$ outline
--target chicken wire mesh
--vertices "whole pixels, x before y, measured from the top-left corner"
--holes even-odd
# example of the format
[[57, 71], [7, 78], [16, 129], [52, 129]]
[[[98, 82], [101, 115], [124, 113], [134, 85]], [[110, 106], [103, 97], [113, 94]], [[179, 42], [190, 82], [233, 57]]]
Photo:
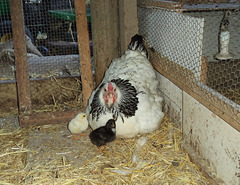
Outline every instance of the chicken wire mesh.
[[[80, 66], [79, 61], [77, 35], [74, 4], [74, 0], [22, 0], [24, 19], [27, 54], [30, 84], [30, 90], [33, 112], [51, 111], [81, 108], [81, 95]], [[1, 41], [0, 46], [0, 85], [3, 102], [1, 103], [5, 108], [0, 111], [2, 116], [9, 113], [17, 113], [17, 103], [15, 71], [16, 71], [14, 53], [12, 34], [11, 19], [9, 0], [4, 0], [0, 2], [0, 14], [1, 18], [0, 27], [0, 37]], [[86, 7], [89, 35], [91, 41], [91, 19], [89, 2], [86, 0]], [[93, 47], [90, 40], [91, 49]]]
[[[160, 1], [138, 1], [139, 32], [144, 36], [148, 45], [149, 49], [153, 54], [157, 54], [159, 59], [158, 63], [167, 78], [170, 77], [181, 84], [185, 85], [208, 102], [213, 102], [214, 106], [219, 107], [226, 103], [231, 113], [237, 116], [240, 110], [240, 41], [240, 13], [239, 9], [240, 5], [238, 2], [232, 3], [228, 1], [215, 1], [215, 3], [207, 4], [203, 1], [194, 2], [184, 1], [163, 3]], [[228, 38], [221, 38], [221, 32], [227, 33]], [[220, 101], [215, 100], [220, 99]]]

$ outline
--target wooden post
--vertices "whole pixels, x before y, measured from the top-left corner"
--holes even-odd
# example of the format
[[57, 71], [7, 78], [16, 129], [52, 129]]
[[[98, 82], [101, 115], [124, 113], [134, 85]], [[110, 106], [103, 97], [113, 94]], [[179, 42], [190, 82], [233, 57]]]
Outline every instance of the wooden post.
[[27, 52], [25, 39], [26, 39], [25, 35], [24, 22], [23, 12], [22, 1], [18, 0], [10, 0], [11, 19], [12, 23], [12, 29], [14, 45], [15, 58], [16, 70], [17, 90], [18, 94], [19, 112], [20, 114], [31, 113], [31, 100], [30, 96], [29, 79], [28, 69], [27, 56]]
[[120, 34], [120, 50], [121, 56], [126, 51], [127, 47], [131, 40], [131, 37], [137, 33], [138, 33], [138, 26], [137, 7], [137, 0], [119, 0], [119, 16]]
[[88, 103], [88, 100], [94, 88], [93, 77], [91, 62], [90, 48], [89, 45], [89, 36], [88, 31], [87, 20], [86, 7], [85, 0], [76, 0], [74, 1], [75, 9], [76, 22], [77, 30], [78, 44], [80, 59], [80, 63], [81, 79], [82, 83], [83, 101], [83, 105], [86, 107]]
[[118, 0], [90, 0], [92, 28], [93, 48], [95, 67], [96, 86], [102, 81], [105, 71], [108, 67], [112, 59], [119, 57], [119, 28], [118, 7]]
[[201, 67], [200, 80], [202, 83], [207, 84], [207, 79], [208, 65], [208, 60], [206, 56], [202, 56], [201, 63]]

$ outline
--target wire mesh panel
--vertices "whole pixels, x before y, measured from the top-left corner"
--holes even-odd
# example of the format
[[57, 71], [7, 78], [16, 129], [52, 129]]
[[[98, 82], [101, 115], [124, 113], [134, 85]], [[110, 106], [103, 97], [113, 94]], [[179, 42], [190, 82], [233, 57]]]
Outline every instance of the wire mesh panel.
[[240, 104], [240, 65], [239, 61], [240, 43], [240, 20], [239, 3], [224, 3], [217, 1], [211, 4], [206, 4], [202, 1], [188, 3], [187, 1], [175, 1], [167, 2], [157, 1], [138, 1], [139, 11], [139, 26], [140, 32], [146, 39], [153, 61], [154, 66], [161, 70], [160, 72], [184, 89], [188, 89], [202, 99], [203, 102], [211, 102], [212, 106], [220, 108], [224, 112], [228, 114], [235, 120], [239, 120]]
[[[8, 0], [3, 0], [1, 1], [0, 2], [0, 99], [1, 103], [0, 110], [0, 117], [4, 117], [8, 115], [9, 114], [17, 114], [17, 96], [16, 85], [17, 84], [13, 83], [6, 84], [6, 80], [13, 79], [15, 76], [15, 69], [14, 58], [13, 53], [14, 55], [12, 36], [11, 20], [9, 2]], [[13, 82], [15, 81], [10, 81]]]
[[[82, 90], [80, 76], [80, 67], [78, 51], [77, 33], [75, 13], [74, 4], [74, 0], [64, 1], [66, 0], [22, 0], [23, 7], [27, 53], [28, 66], [30, 83], [30, 90], [33, 112], [40, 112], [76, 109], [82, 107], [81, 99], [82, 101]], [[3, 0], [1, 3], [1, 19], [0, 28], [1, 32], [0, 59], [0, 82], [5, 90], [5, 95], [3, 99], [7, 98], [10, 101], [14, 101], [13, 104], [17, 105], [16, 97], [17, 95], [11, 92], [16, 92], [15, 63], [12, 33], [9, 0]], [[89, 34], [91, 40], [91, 20], [89, 3], [86, 8]], [[9, 109], [4, 111], [9, 113]], [[15, 89], [14, 91], [10, 90], [13, 88]], [[15, 110], [17, 106], [14, 107]]]
[[[200, 63], [201, 59], [202, 51], [203, 25], [204, 24], [203, 19], [183, 15], [178, 13], [165, 10], [160, 10], [156, 8], [152, 8], [151, 11], [147, 11], [144, 9], [140, 9], [139, 13], [139, 17], [141, 20], [140, 28], [141, 32], [145, 36], [148, 41], [149, 46], [154, 48], [157, 51], [163, 55], [168, 57], [172, 61], [173, 61], [183, 67], [193, 71], [197, 79], [200, 79], [200, 75], [201, 67]], [[188, 59], [186, 62], [186, 58]]]
[[[240, 54], [240, 20], [239, 22], [240, 15], [240, 11], [236, 10], [207, 11], [197, 12], [186, 12], [187, 15], [192, 16], [203, 17], [205, 21], [203, 47], [203, 55], [208, 57], [208, 70], [207, 74], [208, 78], [207, 85], [212, 88], [224, 95], [238, 104], [240, 104], [240, 66], [239, 62]], [[224, 32], [222, 26], [226, 22], [226, 26], [225, 31], [229, 32], [230, 37], [227, 45], [229, 56], [227, 54], [225, 58], [218, 58], [218, 55], [221, 51], [221, 38], [220, 36], [221, 32]]]

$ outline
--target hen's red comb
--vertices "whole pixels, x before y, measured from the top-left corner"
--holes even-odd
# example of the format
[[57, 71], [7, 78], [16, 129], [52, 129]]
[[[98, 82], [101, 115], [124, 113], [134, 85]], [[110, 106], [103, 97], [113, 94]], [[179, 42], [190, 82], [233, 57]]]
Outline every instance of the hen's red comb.
[[113, 87], [111, 82], [109, 82], [108, 85], [108, 91], [113, 91]]

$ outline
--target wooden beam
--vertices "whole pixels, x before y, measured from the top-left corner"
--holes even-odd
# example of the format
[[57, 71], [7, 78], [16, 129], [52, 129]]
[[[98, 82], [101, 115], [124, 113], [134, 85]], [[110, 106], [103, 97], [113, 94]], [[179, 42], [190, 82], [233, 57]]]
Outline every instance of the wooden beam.
[[92, 29], [93, 49], [95, 66], [95, 70], [96, 86], [101, 82], [104, 75], [105, 70], [106, 70], [113, 59], [119, 57], [119, 28], [118, 5], [118, 0], [91, 0], [90, 3], [91, 11]]
[[163, 8], [172, 9], [182, 9], [183, 7], [183, 3], [174, 1], [164, 0], [138, 0], [138, 6], [143, 7], [148, 7], [150, 6]]
[[137, 4], [137, 0], [119, 0], [119, 16], [120, 34], [120, 52], [121, 56], [126, 50], [129, 43], [130, 43], [131, 37], [137, 33], [138, 33], [138, 25]]
[[36, 113], [29, 114], [19, 115], [20, 122], [20, 126], [22, 127], [37, 126], [51, 124], [57, 124], [69, 122], [72, 119], [79, 113], [85, 111], [85, 110], [83, 107], [82, 109], [69, 111], [48, 112]]
[[207, 80], [208, 66], [208, 58], [206, 56], [202, 56], [201, 63], [201, 68], [200, 81], [205, 84], [207, 84]]
[[75, 6], [75, 10], [76, 22], [77, 30], [78, 44], [80, 59], [81, 80], [82, 84], [83, 100], [83, 105], [86, 107], [88, 103], [88, 100], [94, 88], [93, 77], [91, 61], [90, 49], [89, 42], [89, 38], [87, 20], [86, 7], [85, 0], [75, 0], [74, 2]]
[[14, 45], [15, 57], [16, 70], [17, 90], [18, 94], [19, 112], [20, 114], [31, 113], [31, 100], [30, 96], [29, 79], [28, 69], [27, 56], [26, 41], [24, 25], [23, 9], [22, 5], [22, 1], [16, 0], [10, 0], [11, 19], [12, 23], [12, 28]]

